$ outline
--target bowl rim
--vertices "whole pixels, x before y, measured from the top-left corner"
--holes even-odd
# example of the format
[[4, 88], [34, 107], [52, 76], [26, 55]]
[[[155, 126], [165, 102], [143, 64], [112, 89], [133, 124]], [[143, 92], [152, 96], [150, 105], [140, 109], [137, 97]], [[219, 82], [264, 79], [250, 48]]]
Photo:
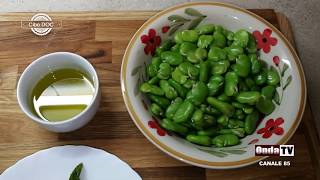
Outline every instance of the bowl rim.
[[268, 27], [272, 29], [272, 31], [278, 35], [293, 56], [293, 61], [296, 65], [298, 70], [299, 77], [301, 82], [301, 97], [299, 109], [298, 113], [294, 121], [289, 129], [285, 135], [275, 144], [279, 145], [287, 143], [294, 133], [298, 127], [300, 123], [305, 109], [307, 92], [305, 76], [302, 64], [295, 50], [291, 44], [283, 34], [275, 27], [270, 23], [263, 18], [243, 8], [233, 5], [227, 3], [213, 2], [189, 2], [170, 7], [156, 14], [147, 20], [136, 32], [131, 39], [125, 51], [122, 62], [120, 79], [121, 81], [121, 89], [125, 104], [128, 111], [132, 119], [138, 128], [144, 135], [147, 139], [164, 152], [173, 157], [181, 161], [197, 166], [207, 168], [218, 169], [222, 169], [237, 168], [249, 165], [264, 159], [269, 156], [255, 156], [245, 159], [237, 161], [223, 162], [212, 162], [198, 159], [184, 154], [176, 151], [171, 148], [165, 144], [159, 141], [143, 124], [142, 120], [138, 116], [134, 110], [129, 98], [127, 91], [127, 87], [126, 76], [127, 65], [132, 48], [134, 44], [139, 37], [142, 32], [148, 26], [159, 18], [168, 13], [174, 11], [178, 9], [200, 5], [215, 6], [227, 8], [234, 10], [239, 11], [248, 15], [256, 19], [264, 24]]

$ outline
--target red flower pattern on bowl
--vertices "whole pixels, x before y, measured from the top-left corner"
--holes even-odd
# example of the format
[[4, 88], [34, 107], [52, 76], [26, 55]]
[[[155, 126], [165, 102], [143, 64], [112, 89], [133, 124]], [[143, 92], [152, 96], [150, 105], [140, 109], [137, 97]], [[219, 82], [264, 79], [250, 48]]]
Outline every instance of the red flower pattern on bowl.
[[284, 119], [280, 117], [275, 120], [274, 119], [270, 119], [266, 122], [265, 127], [258, 130], [257, 133], [259, 134], [263, 134], [262, 137], [265, 138], [269, 138], [273, 135], [271, 134], [282, 135], [284, 133], [284, 129], [279, 126], [284, 123]]
[[161, 44], [161, 37], [156, 33], [155, 29], [151, 28], [150, 30], [149, 28], [148, 34], [145, 34], [140, 37], [141, 42], [144, 44], [145, 44], [144, 51], [146, 55], [150, 55], [149, 54], [153, 56], [155, 53], [156, 48]]
[[148, 122], [148, 126], [153, 129], [156, 129], [157, 130], [157, 134], [160, 136], [164, 136], [168, 133], [163, 129], [161, 128], [158, 122], [154, 119], [153, 119], [149, 121]]
[[253, 32], [253, 36], [255, 37], [257, 43], [257, 47], [258, 49], [262, 49], [264, 52], [265, 53], [269, 53], [271, 49], [271, 46], [275, 46], [277, 43], [277, 39], [273, 37], [271, 37], [272, 31], [271, 29], [267, 28], [262, 33], [258, 31], [257, 30]]

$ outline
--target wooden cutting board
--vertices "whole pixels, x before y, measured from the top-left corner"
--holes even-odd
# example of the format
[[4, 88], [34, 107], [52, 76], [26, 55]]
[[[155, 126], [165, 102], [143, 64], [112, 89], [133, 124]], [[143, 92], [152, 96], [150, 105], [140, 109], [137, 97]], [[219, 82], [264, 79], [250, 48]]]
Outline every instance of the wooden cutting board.
[[[126, 110], [120, 91], [120, 69], [123, 53], [132, 35], [148, 18], [157, 12], [152, 11], [134, 12], [69, 13], [56, 13], [48, 14], [55, 20], [62, 20], [63, 27], [55, 30], [43, 38], [35, 35], [29, 29], [21, 29], [21, 20], [29, 19], [34, 13], [22, 13], [0, 14], [0, 173], [18, 160], [42, 149], [54, 146], [68, 144], [81, 144], [101, 148], [118, 156], [132, 167], [145, 179], [173, 179], [178, 180], [193, 179], [197, 180], [208, 179], [270, 179], [295, 178], [312, 179], [319, 178], [320, 148], [309, 104], [306, 108], [302, 123], [297, 131], [287, 144], [295, 144], [295, 157], [285, 159], [292, 161], [290, 167], [260, 167], [256, 164], [243, 168], [231, 170], [208, 170], [191, 166], [174, 159], [159, 150], [146, 139], [135, 126]], [[81, 129], [71, 133], [59, 134], [48, 132], [31, 121], [22, 113], [18, 106], [16, 98], [16, 86], [20, 75], [27, 65], [40, 56], [54, 51], [68, 51], [77, 53], [89, 59], [97, 70], [101, 82], [102, 96], [102, 102], [98, 113], [88, 125]], [[250, 10], [269, 21], [282, 31], [294, 45], [292, 32], [288, 21], [286, 17], [271, 10]], [[270, 158], [270, 160], [284, 160], [284, 158]]]

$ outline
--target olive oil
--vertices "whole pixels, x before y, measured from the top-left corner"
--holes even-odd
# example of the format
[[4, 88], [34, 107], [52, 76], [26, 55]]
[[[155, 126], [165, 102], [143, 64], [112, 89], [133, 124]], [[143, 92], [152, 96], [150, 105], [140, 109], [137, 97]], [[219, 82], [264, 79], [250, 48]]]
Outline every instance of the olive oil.
[[93, 98], [95, 90], [92, 82], [88, 76], [84, 73], [78, 70], [72, 69], [61, 69], [50, 72], [45, 76], [37, 83], [32, 92], [31, 100], [34, 108], [35, 113], [42, 119], [46, 121], [54, 122], [67, 120], [81, 113], [91, 102]]

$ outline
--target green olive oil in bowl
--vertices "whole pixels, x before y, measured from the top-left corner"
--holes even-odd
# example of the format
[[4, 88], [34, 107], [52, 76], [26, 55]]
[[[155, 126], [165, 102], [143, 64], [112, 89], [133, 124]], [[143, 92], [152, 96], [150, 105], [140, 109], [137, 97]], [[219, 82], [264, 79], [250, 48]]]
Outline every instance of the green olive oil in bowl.
[[81, 113], [88, 106], [89, 106], [93, 98], [95, 91], [95, 89], [92, 82], [85, 73], [75, 69], [61, 69], [53, 71], [46, 75], [37, 83], [32, 92], [31, 100], [35, 113], [42, 119], [46, 121], [53, 122], [65, 121]]

